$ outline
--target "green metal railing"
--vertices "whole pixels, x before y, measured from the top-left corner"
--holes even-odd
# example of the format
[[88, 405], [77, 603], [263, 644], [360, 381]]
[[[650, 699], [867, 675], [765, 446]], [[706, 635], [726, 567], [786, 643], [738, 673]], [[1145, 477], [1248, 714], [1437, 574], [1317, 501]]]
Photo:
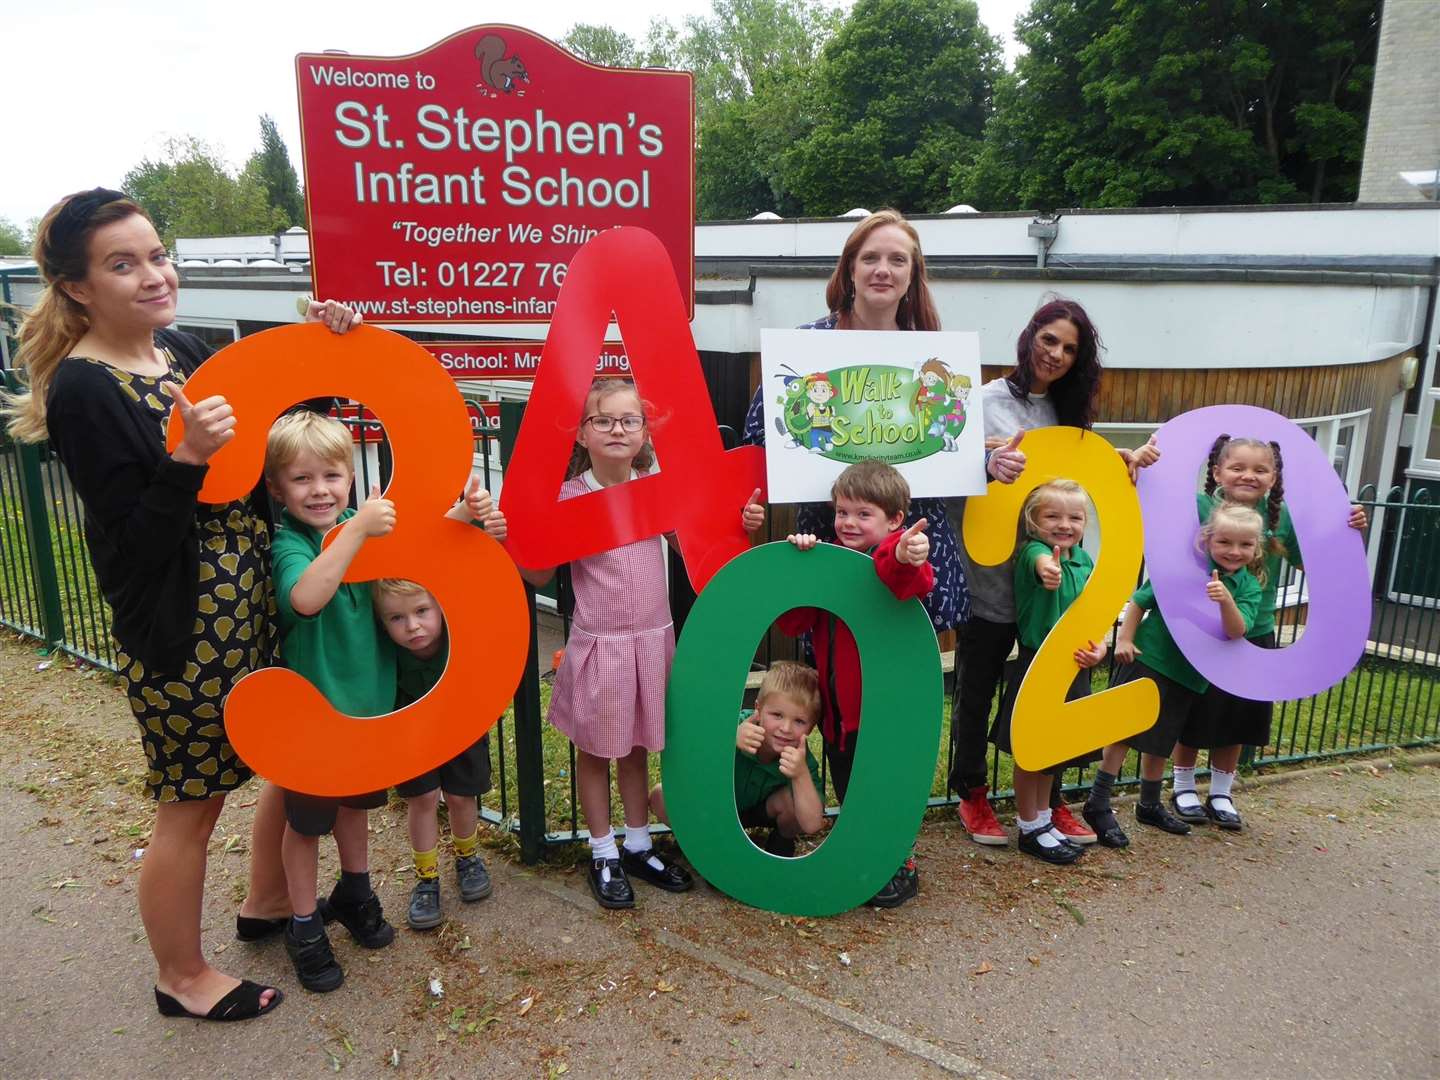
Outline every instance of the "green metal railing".
[[[1422, 486], [1410, 496], [1395, 488], [1382, 499], [1370, 488], [1360, 498], [1370, 516], [1371, 591], [1375, 608], [1366, 655], [1347, 679], [1314, 698], [1276, 704], [1271, 743], [1256, 750], [1247, 763], [1252, 767], [1440, 742], [1440, 507]], [[59, 463], [44, 446], [17, 445], [0, 436], [0, 624], [51, 649], [113, 671], [116, 657], [109, 635], [109, 614], [92, 573], [84, 543], [83, 511]], [[511, 707], [490, 738], [499, 785], [482, 801], [486, 820], [516, 832], [525, 859], [536, 860], [547, 845], [571, 843], [587, 836], [579, 823], [573, 747], [543, 720], [544, 691], [550, 664], [537, 655], [536, 620], [532, 620], [529, 660]], [[519, 425], [521, 405], [506, 405], [499, 437], [478, 436], [476, 449], [487, 483], [492, 486]], [[930, 802], [936, 808], [956, 801], [944, 784], [949, 765], [948, 696], [938, 766]], [[1304, 621], [1305, 575], [1287, 573], [1290, 604], [1282, 609], [1281, 624]], [[1005, 798], [1010, 788], [1009, 760], [996, 757], [991, 764], [992, 791]], [[382, 483], [389, 475], [390, 458], [382, 434], [376, 459]], [[568, 630], [563, 574], [558, 595], [562, 630]], [[357, 488], [367, 489], [373, 472], [366, 457]], [[1066, 774], [1072, 790], [1088, 784], [1087, 774]], [[379, 424], [352, 416], [346, 422], [361, 428]], [[767, 647], [756, 659], [769, 662]]]

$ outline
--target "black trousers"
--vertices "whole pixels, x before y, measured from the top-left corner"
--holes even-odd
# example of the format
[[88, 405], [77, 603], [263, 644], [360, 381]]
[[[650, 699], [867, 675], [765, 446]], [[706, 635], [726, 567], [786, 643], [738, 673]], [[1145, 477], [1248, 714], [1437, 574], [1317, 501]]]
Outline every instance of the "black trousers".
[[951, 727], [952, 763], [948, 781], [950, 790], [963, 795], [987, 782], [986, 758], [988, 735], [995, 700], [1003, 679], [1005, 662], [1015, 642], [1017, 629], [1014, 623], [995, 623], [974, 616], [958, 629], [956, 651], [956, 687]]
[[843, 805], [856, 757], [859, 734], [859, 730], [850, 733], [846, 747], [842, 750], [827, 740], [823, 742], [823, 751], [827, 766], [829, 778], [839, 800]]

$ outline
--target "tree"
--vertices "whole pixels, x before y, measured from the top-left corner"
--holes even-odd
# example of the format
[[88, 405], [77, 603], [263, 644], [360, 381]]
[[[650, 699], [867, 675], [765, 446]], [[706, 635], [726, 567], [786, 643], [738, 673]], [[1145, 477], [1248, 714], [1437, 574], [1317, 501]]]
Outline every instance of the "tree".
[[951, 174], [974, 158], [991, 106], [994, 86], [1002, 71], [1000, 43], [984, 29], [973, 0], [858, 0], [849, 17], [824, 50], [817, 72], [817, 97], [821, 114], [813, 130], [784, 150], [781, 171], [782, 184], [804, 205], [806, 214], [837, 214], [859, 204], [872, 208], [890, 204], [903, 211], [934, 212], [948, 206]]
[[635, 66], [664, 66], [693, 72], [698, 106], [698, 208], [701, 219], [750, 216], [763, 209], [797, 214], [801, 206], [784, 188], [780, 178], [780, 154], [793, 139], [809, 131], [816, 119], [812, 82], [819, 51], [841, 22], [841, 13], [813, 0], [715, 0], [710, 16], [687, 18], [681, 28], [663, 19], [652, 20], [643, 44], [605, 25], [575, 24], [560, 43], [591, 62]]
[[121, 187], [150, 213], [165, 244], [172, 247], [177, 236], [201, 236], [272, 233], [287, 227], [285, 213], [270, 205], [264, 184], [253, 170], [233, 177], [215, 151], [196, 138], [170, 139], [160, 160], [145, 159], [127, 173]]
[[29, 239], [22, 230], [7, 218], [0, 217], [0, 256], [28, 255], [30, 246]]
[[976, 162], [953, 173], [952, 195], [986, 209], [1245, 203], [1354, 198], [1378, 26], [1378, 0], [1155, 0], [1121, 5], [1105, 0], [1035, 0], [1029, 13], [1017, 20], [1017, 36], [1029, 49], [997, 91], [996, 107]]
[[286, 220], [281, 228], [306, 224], [305, 209], [297, 173], [290, 160], [286, 146], [272, 117], [260, 115], [261, 146], [247, 162], [245, 173], [264, 187], [269, 205], [283, 213]]

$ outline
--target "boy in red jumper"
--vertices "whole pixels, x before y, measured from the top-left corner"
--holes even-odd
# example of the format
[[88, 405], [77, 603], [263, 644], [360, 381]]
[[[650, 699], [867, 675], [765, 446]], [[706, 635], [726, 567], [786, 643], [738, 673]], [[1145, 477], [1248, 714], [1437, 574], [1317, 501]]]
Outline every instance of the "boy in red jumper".
[[[877, 575], [900, 600], [926, 596], [934, 586], [934, 572], [928, 562], [929, 542], [924, 530], [928, 522], [923, 518], [902, 532], [900, 527], [909, 508], [910, 494], [906, 480], [893, 466], [874, 461], [854, 464], [843, 471], [832, 486], [835, 534], [842, 546], [872, 555]], [[780, 616], [777, 626], [789, 636], [811, 635], [822, 700], [820, 724], [825, 757], [836, 793], [843, 804], [854, 762], [859, 731], [861, 692], [859, 653], [852, 632], [833, 614], [817, 607], [795, 608]], [[869, 903], [878, 907], [897, 907], [918, 893], [918, 874], [911, 858]], [[814, 547], [818, 540], [812, 534], [795, 534], [786, 539], [803, 551]]]

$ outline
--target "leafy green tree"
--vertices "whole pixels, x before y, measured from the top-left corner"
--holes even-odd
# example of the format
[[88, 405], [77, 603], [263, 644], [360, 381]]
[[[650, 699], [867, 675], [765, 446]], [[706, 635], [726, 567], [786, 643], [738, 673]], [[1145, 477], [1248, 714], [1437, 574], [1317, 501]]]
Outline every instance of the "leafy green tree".
[[270, 205], [265, 185], [253, 169], [234, 177], [215, 151], [194, 137], [170, 140], [161, 159], [145, 159], [127, 173], [121, 187], [150, 213], [165, 244], [172, 247], [177, 236], [201, 236], [272, 233], [287, 227], [285, 212]]
[[996, 108], [975, 164], [954, 170], [951, 195], [986, 209], [1241, 203], [1351, 199], [1356, 191], [1378, 25], [1378, 0], [1164, 0], [1119, 4], [1106, 0], [1037, 0], [1017, 22], [1017, 36], [1028, 50], [996, 91]]
[[797, 214], [801, 206], [784, 188], [780, 178], [780, 158], [784, 147], [815, 124], [813, 73], [821, 48], [842, 21], [841, 13], [814, 0], [716, 0], [709, 16], [687, 18], [681, 28], [665, 19], [652, 20], [643, 43], [604, 25], [576, 24], [560, 42], [591, 62], [637, 66], [664, 66], [693, 72], [698, 106], [698, 200], [701, 219], [750, 216], [763, 209]]
[[810, 214], [836, 214], [855, 206], [893, 205], [903, 211], [932, 212], [948, 206], [951, 174], [974, 158], [991, 106], [994, 86], [1002, 70], [1000, 42], [985, 30], [972, 0], [859, 0], [822, 55], [817, 71], [818, 99], [822, 112], [813, 130], [784, 151], [780, 178]]
[[249, 159], [245, 171], [263, 186], [269, 204], [283, 213], [285, 222], [282, 228], [306, 223], [304, 202], [297, 173], [290, 160], [286, 145], [273, 118], [268, 115], [260, 115], [261, 147]]
[[0, 217], [0, 255], [11, 256], [28, 254], [30, 245], [27, 237], [18, 226], [6, 218]]

